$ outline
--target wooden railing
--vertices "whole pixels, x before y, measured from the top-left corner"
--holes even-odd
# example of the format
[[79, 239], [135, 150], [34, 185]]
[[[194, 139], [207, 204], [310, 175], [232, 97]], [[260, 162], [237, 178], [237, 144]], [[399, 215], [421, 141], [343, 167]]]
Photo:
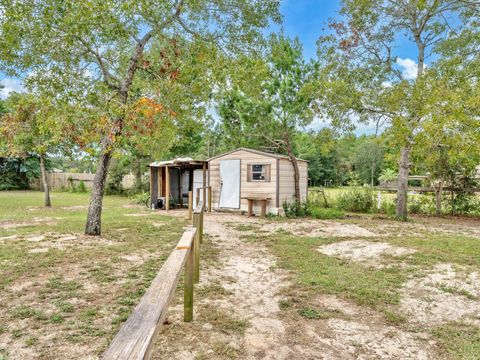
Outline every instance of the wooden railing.
[[200, 245], [203, 235], [203, 225], [204, 205], [201, 201], [193, 213], [193, 226], [184, 232], [176, 247], [165, 262], [138, 304], [104, 353], [102, 359], [107, 360], [119, 359], [132, 360], [149, 359], [157, 335], [166, 317], [169, 306], [173, 298], [183, 268], [185, 269], [184, 282], [184, 321], [189, 322], [193, 320], [193, 284], [199, 282]]
[[202, 189], [203, 193], [203, 196], [204, 202], [208, 200], [208, 202], [206, 203], [208, 211], [210, 212], [212, 207], [212, 187], [210, 186], [206, 186], [204, 187], [200, 187], [196, 189], [197, 193], [196, 194], [196, 198], [197, 206], [198, 206], [200, 199], [200, 192]]

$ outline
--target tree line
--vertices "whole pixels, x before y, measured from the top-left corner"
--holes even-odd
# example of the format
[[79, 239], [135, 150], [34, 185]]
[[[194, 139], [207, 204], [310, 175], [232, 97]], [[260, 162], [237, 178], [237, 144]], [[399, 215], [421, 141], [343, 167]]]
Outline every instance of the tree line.
[[[268, 35], [270, 24], [282, 22], [278, 0], [175, 0], [155, 2], [149, 0], [68, 2], [57, 0], [25, 0], [0, 3], [0, 71], [23, 79], [28, 93], [11, 95], [3, 104], [0, 128], [2, 154], [12, 156], [35, 153], [41, 160], [52, 154], [86, 154], [97, 159], [85, 233], [91, 235], [100, 235], [103, 197], [110, 167], [117, 157], [129, 156], [140, 170], [145, 159], [179, 155], [197, 155], [205, 157], [236, 147], [247, 146], [284, 153], [291, 158], [294, 168], [297, 200], [299, 196], [297, 156], [310, 160], [310, 179], [343, 183], [353, 167], [365, 183], [376, 184], [381, 169], [387, 165], [398, 172], [396, 214], [399, 219], [407, 218], [407, 182], [409, 173], [419, 164], [442, 184], [453, 173], [471, 173], [480, 162], [479, 103], [480, 8], [476, 0], [401, 0], [394, 2], [383, 0], [342, 0], [340, 12], [318, 40], [317, 58], [306, 62], [300, 40], [287, 37], [282, 31]], [[416, 73], [405, 76], [398, 67], [395, 46], [402, 41], [411, 41], [416, 48]], [[374, 125], [377, 130], [375, 136], [353, 141], [349, 134], [361, 123]]]

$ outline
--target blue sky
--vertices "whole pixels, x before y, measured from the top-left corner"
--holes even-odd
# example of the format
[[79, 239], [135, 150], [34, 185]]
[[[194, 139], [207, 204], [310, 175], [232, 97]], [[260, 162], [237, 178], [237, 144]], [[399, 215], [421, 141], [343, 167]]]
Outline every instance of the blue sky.
[[281, 11], [284, 17], [284, 22], [283, 27], [286, 34], [292, 37], [298, 36], [304, 46], [304, 54], [307, 59], [316, 58], [316, 42], [327, 27], [328, 20], [336, 17], [339, 9], [339, 2], [335, 0], [283, 0], [281, 4]]
[[[284, 22], [283, 27], [286, 34], [292, 37], [298, 36], [303, 44], [304, 48], [304, 54], [306, 59], [317, 57], [316, 50], [316, 42], [318, 38], [326, 33], [329, 19], [338, 18], [338, 13], [340, 9], [340, 4], [338, 0], [283, 0], [281, 3], [281, 11], [284, 17]], [[397, 44], [397, 55], [402, 58], [415, 58], [416, 52], [415, 45], [403, 37], [399, 37]]]

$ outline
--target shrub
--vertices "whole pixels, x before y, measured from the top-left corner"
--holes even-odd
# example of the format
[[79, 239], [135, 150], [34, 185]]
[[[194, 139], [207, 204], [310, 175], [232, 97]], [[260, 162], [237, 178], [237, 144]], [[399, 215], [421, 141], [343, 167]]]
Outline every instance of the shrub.
[[294, 202], [290, 203], [285, 202], [283, 205], [284, 210], [287, 217], [303, 217], [310, 216], [317, 219], [335, 219], [341, 218], [345, 215], [340, 209], [326, 208], [319, 206], [316, 202], [312, 202], [302, 203], [298, 204]]
[[144, 205], [145, 205], [150, 195], [149, 193], [144, 192], [137, 194], [133, 196], [132, 196], [134, 200], [137, 204]]
[[379, 177], [379, 181], [382, 182], [387, 183], [395, 181], [397, 178], [397, 174], [393, 169], [387, 168], [383, 170], [382, 171]]
[[409, 213], [416, 214], [418, 214], [422, 212], [422, 205], [420, 201], [417, 200], [419, 199], [414, 199], [413, 201], [408, 203], [408, 209]]
[[344, 213], [343, 211], [338, 209], [331, 208], [311, 207], [313, 208], [309, 208], [309, 215], [317, 219], [337, 219], [342, 218], [344, 217]]
[[84, 193], [88, 192], [87, 191], [86, 185], [85, 184], [83, 180], [82, 179], [79, 183], [78, 187], [77, 188], [77, 192]]
[[302, 217], [308, 215], [308, 207], [306, 203], [301, 203], [293, 202], [287, 203], [289, 202], [284, 202], [283, 204], [283, 208], [287, 217]]
[[394, 202], [390, 201], [382, 201], [380, 207], [379, 212], [382, 213], [383, 213], [389, 216], [393, 216], [395, 215], [396, 207]]
[[371, 212], [374, 203], [372, 190], [369, 188], [361, 188], [355, 187], [350, 189], [346, 192], [338, 197], [337, 202], [337, 207], [345, 211], [354, 212]]

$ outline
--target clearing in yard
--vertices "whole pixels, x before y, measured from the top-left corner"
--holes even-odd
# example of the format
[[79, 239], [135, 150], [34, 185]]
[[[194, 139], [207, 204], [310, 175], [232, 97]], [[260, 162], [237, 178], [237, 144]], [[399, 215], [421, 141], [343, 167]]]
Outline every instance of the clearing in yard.
[[131, 203], [130, 199], [119, 197], [106, 197], [103, 215], [102, 237], [90, 237], [83, 234], [85, 223], [89, 194], [52, 193], [52, 209], [42, 208], [43, 194], [39, 192], [0, 192], [0, 359], [95, 359], [101, 354], [138, 301], [164, 261], [180, 238], [185, 223], [183, 219], [163, 216]]
[[[406, 223], [366, 215], [335, 221], [295, 219], [260, 219], [225, 213], [206, 213], [200, 284], [195, 287], [194, 322], [183, 323], [183, 293], [180, 287], [156, 342], [153, 359], [480, 359], [480, 249], [479, 220], [417, 217]], [[129, 205], [128, 199], [108, 196], [105, 206], [102, 238], [94, 238], [82, 236], [87, 195], [55, 193], [53, 200], [58, 207], [47, 210], [36, 208], [41, 200], [41, 193], [0, 193], [0, 267], [2, 274], [0, 293], [0, 358], [15, 359], [94, 359], [100, 355], [128, 315], [178, 240], [185, 224], [186, 211], [154, 212]]]

